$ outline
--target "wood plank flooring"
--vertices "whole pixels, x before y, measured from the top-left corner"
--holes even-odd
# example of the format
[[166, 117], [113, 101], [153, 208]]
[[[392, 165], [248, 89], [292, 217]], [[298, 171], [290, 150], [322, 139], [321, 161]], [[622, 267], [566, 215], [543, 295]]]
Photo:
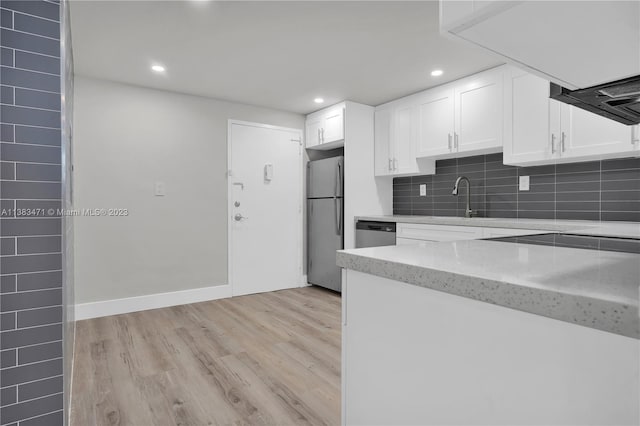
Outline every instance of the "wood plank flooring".
[[115, 316], [79, 321], [77, 327], [71, 418], [72, 426], [107, 425], [314, 425], [336, 425], [340, 423], [341, 304], [339, 295], [316, 287], [305, 287]]

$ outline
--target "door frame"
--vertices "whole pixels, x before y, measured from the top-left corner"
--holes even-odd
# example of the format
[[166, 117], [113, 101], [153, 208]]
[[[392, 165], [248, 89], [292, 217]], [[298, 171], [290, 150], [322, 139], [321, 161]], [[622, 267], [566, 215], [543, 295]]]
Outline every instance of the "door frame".
[[298, 175], [300, 184], [298, 188], [298, 196], [299, 206], [296, 224], [297, 231], [297, 243], [299, 256], [297, 260], [298, 266], [298, 283], [297, 287], [302, 287], [307, 285], [304, 279], [303, 260], [304, 255], [303, 246], [303, 230], [304, 194], [303, 189], [304, 181], [303, 177], [304, 165], [304, 157], [303, 152], [304, 146], [304, 134], [303, 129], [298, 129], [233, 119], [228, 119], [227, 138], [227, 169], [225, 174], [227, 179], [227, 270], [228, 277], [227, 280], [231, 290], [231, 297], [236, 295], [233, 277], [233, 225], [232, 186], [232, 126], [237, 125], [266, 129], [293, 132], [298, 133], [300, 159], [298, 167]]

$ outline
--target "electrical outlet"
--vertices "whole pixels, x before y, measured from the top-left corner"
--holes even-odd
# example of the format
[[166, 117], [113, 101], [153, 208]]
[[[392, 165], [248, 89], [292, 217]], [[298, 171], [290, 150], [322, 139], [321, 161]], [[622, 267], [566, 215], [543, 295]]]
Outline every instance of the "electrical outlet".
[[419, 188], [420, 190], [420, 196], [426, 196], [426, 192], [427, 186], [426, 184], [420, 184]]
[[520, 176], [519, 179], [519, 190], [522, 191], [529, 191], [530, 187], [530, 176]]

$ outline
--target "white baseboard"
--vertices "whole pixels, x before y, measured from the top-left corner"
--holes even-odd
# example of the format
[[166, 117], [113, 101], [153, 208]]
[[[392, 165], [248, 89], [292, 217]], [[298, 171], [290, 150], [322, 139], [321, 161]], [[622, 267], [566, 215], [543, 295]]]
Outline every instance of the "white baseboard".
[[155, 294], [126, 298], [79, 304], [75, 304], [75, 319], [80, 320], [127, 313], [167, 307], [232, 297], [231, 285], [221, 285], [219, 286], [208, 287], [172, 292]]
[[310, 286], [312, 285], [308, 283], [308, 277], [306, 274], [302, 276], [302, 281], [300, 285], [300, 287], [305, 287]]

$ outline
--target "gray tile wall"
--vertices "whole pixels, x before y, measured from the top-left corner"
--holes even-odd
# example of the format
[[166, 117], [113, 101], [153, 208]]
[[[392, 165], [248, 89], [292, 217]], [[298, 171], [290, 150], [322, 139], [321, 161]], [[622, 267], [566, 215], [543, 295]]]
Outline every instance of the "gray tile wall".
[[[466, 202], [466, 185], [461, 189], [458, 198], [450, 194], [457, 176], [466, 175], [472, 183], [471, 207], [484, 217], [559, 219], [615, 221], [631, 221], [640, 222], [640, 158], [634, 158], [529, 167], [506, 166], [502, 162], [502, 153], [436, 161], [436, 175], [395, 178], [393, 189], [393, 214], [412, 215], [463, 216]], [[530, 191], [518, 191], [519, 176], [530, 176]], [[419, 196], [419, 186], [422, 182], [427, 184], [427, 196]]]
[[1, 33], [0, 114], [0, 194], [2, 214], [0, 218], [1, 255], [0, 260], [0, 308], [2, 329], [0, 335], [0, 425], [42, 425], [63, 425], [63, 222], [55, 210], [61, 207], [62, 197], [61, 115], [60, 40], [60, 3], [52, 0], [0, 0]]

